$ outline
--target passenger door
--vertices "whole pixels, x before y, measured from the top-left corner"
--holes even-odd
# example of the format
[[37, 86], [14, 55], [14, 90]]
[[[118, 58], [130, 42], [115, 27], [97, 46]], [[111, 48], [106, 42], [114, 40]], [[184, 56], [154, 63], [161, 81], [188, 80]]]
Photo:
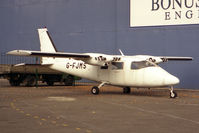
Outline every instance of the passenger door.
[[109, 66], [101, 66], [100, 68], [99, 66], [98, 73], [98, 78], [101, 80], [99, 81], [109, 82]]
[[112, 62], [110, 65], [110, 70], [109, 68], [110, 73], [110, 77], [108, 78], [110, 78], [110, 82], [113, 84], [118, 85], [123, 85], [124, 83], [124, 62]]

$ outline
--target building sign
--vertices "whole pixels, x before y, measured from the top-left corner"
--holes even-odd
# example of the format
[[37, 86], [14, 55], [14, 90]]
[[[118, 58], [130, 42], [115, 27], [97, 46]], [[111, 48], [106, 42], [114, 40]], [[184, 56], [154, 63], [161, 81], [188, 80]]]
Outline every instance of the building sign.
[[175, 25], [194, 24], [199, 24], [199, 0], [130, 0], [130, 25], [131, 27], [144, 26], [152, 26], [171, 25]]

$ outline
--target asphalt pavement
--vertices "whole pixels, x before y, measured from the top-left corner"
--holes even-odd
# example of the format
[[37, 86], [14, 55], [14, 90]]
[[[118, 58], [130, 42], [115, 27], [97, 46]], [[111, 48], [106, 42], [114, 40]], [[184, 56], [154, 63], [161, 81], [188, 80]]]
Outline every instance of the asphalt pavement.
[[84, 86], [80, 85], [76, 86], [63, 86], [59, 85], [50, 87], [43, 85], [36, 87], [12, 87], [7, 84], [5, 80], [0, 80], [0, 132], [3, 133], [79, 133], [167, 133], [171, 132], [176, 133], [199, 133], [199, 90], [195, 90], [177, 89], [178, 97], [175, 99], [169, 99], [169, 90], [165, 88], [163, 89], [132, 89], [131, 94], [123, 94], [121, 88], [106, 86], [102, 88], [99, 95], [91, 95], [90, 90], [91, 86]]

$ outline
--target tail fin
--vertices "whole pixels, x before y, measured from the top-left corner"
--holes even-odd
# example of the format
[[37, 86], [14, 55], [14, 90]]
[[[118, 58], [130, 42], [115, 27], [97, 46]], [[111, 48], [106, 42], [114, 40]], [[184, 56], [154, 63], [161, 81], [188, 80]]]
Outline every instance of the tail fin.
[[47, 29], [48, 28], [41, 28], [43, 29], [38, 29], [39, 36], [40, 42], [40, 50], [44, 52], [57, 52], [57, 50], [51, 38]]
[[[56, 53], [57, 51], [57, 50], [48, 32], [47, 28], [41, 28], [43, 29], [38, 29], [39, 38], [40, 42], [40, 50], [43, 52], [47, 52]], [[54, 58], [50, 57], [41, 57], [41, 64], [53, 64], [54, 62]]]

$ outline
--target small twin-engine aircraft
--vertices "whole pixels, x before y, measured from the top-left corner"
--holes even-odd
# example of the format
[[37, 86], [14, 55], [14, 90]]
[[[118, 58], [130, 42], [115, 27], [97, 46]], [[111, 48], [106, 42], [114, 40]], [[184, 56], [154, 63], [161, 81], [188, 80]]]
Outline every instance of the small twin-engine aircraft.
[[91, 92], [93, 94], [99, 94], [99, 89], [104, 85], [111, 85], [116, 86], [123, 87], [123, 93], [131, 93], [131, 87], [141, 88], [170, 87], [170, 97], [174, 98], [178, 95], [174, 91], [173, 86], [179, 83], [179, 79], [176, 77], [170, 74], [159, 66], [158, 65], [159, 63], [164, 62], [171, 60], [181, 60], [183, 61], [188, 60], [192, 60], [192, 57], [178, 57], [156, 56], [144, 55], [126, 56], [120, 51], [121, 55], [109, 55], [97, 53], [83, 53], [79, 54], [77, 53], [73, 53], [57, 52], [54, 44], [48, 32], [47, 28], [42, 28], [38, 30], [40, 42], [40, 51], [18, 50], [14, 50], [6, 53], [11, 55], [28, 56], [36, 56], [41, 57], [41, 64], [52, 69], [73, 75], [81, 77], [87, 79], [99, 82], [99, 86], [92, 87]]

